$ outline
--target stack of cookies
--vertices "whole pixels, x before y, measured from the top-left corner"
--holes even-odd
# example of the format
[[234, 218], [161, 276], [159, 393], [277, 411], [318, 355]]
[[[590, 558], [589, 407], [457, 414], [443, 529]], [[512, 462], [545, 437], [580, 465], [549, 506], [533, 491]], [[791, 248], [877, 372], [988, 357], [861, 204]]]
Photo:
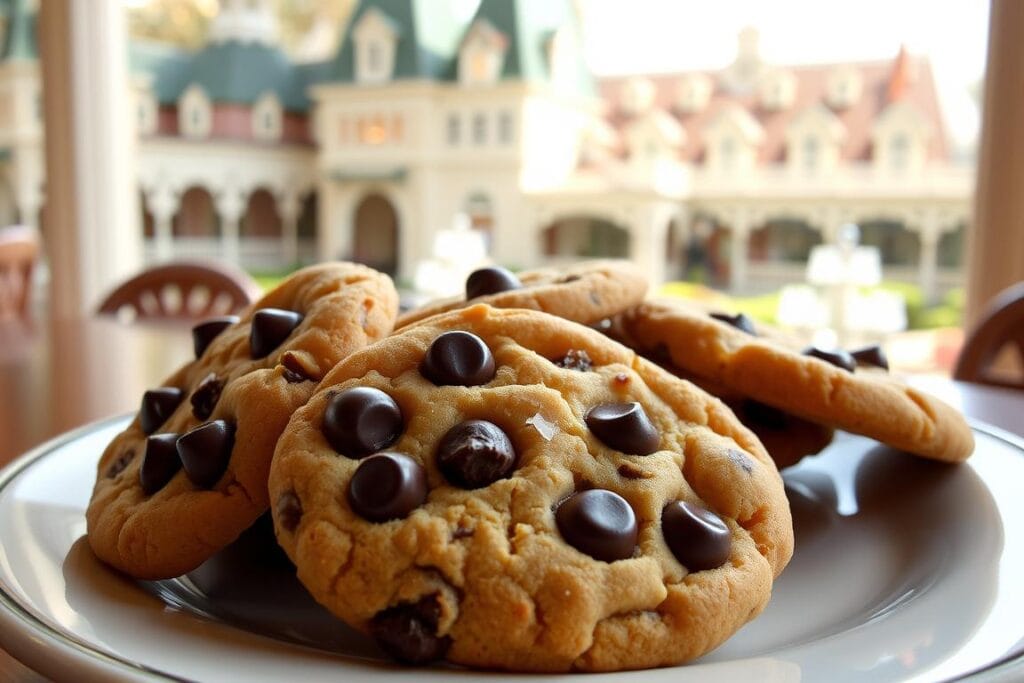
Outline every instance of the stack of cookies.
[[835, 428], [858, 432], [922, 457], [957, 462], [973, 450], [971, 432], [956, 411], [887, 377], [881, 351], [805, 351], [745, 318], [644, 300], [648, 283], [633, 267], [617, 262], [593, 262], [562, 270], [514, 274], [495, 267], [474, 272], [466, 283], [466, 298], [439, 302], [397, 317], [397, 296], [388, 277], [353, 264], [326, 264], [299, 271], [237, 318], [208, 321], [194, 328], [196, 358], [143, 397], [138, 416], [104, 451], [87, 515], [90, 545], [103, 561], [137, 579], [169, 578], [190, 571], [221, 550], [270, 508], [277, 538], [312, 596], [345, 623], [370, 634], [394, 659], [416, 665], [442, 659], [469, 666], [522, 671], [606, 671], [671, 665], [693, 659], [715, 647], [762, 611], [793, 550], [792, 520], [778, 469], [826, 446]]

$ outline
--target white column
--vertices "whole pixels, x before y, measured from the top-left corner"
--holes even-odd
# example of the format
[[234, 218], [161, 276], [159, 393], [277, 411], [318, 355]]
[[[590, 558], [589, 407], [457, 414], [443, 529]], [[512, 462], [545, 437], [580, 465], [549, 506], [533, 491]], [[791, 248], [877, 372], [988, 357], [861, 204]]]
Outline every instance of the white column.
[[942, 234], [937, 227], [926, 226], [919, 234], [921, 248], [919, 270], [919, 281], [926, 304], [935, 304], [938, 299], [937, 275], [938, 267], [938, 245]]
[[747, 280], [749, 249], [748, 249], [751, 226], [750, 217], [746, 211], [738, 211], [733, 214], [731, 225], [730, 254], [730, 290], [733, 294], [742, 293], [746, 288]]
[[161, 187], [147, 194], [147, 204], [154, 221], [154, 240], [156, 261], [161, 262], [170, 260], [173, 256], [173, 217], [176, 211], [179, 200], [169, 188]]
[[55, 317], [90, 313], [107, 290], [142, 267], [142, 241], [138, 223], [134, 161], [134, 118], [131, 114], [127, 70], [127, 46], [123, 4], [115, 0], [48, 0], [40, 4], [39, 36], [44, 87], [48, 241], [51, 278], [50, 309]]
[[281, 258], [283, 265], [290, 268], [295, 266], [298, 261], [298, 223], [301, 211], [301, 201], [296, 193], [288, 193], [280, 197], [278, 204], [278, 210], [282, 223], [281, 246]]
[[240, 255], [240, 222], [246, 206], [242, 193], [233, 189], [225, 189], [217, 195], [216, 205], [221, 224], [221, 252], [224, 259], [233, 265], [241, 266]]

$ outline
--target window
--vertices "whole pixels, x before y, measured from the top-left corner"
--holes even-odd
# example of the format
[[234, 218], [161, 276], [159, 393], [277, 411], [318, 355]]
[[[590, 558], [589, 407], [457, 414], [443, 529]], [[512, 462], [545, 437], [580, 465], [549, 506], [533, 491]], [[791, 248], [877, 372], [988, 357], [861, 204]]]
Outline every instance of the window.
[[514, 141], [513, 118], [512, 113], [508, 111], [504, 111], [499, 114], [498, 125], [498, 133], [499, 141], [503, 144], [510, 144]]
[[399, 37], [394, 21], [376, 7], [372, 7], [359, 18], [353, 32], [353, 45], [355, 61], [355, 80], [360, 83], [384, 83], [390, 79], [394, 70], [395, 54]]
[[283, 110], [280, 102], [274, 92], [268, 91], [262, 95], [255, 103], [252, 112], [251, 126], [253, 137], [260, 141], [271, 142], [279, 140], [283, 132]]
[[802, 156], [803, 166], [806, 171], [813, 171], [818, 168], [820, 161], [820, 145], [817, 137], [813, 136], [809, 136], [804, 139]]
[[367, 67], [368, 71], [375, 74], [381, 72], [382, 54], [382, 47], [379, 42], [372, 42], [367, 45], [366, 51]]
[[450, 146], [455, 146], [460, 143], [461, 129], [461, 122], [460, 117], [456, 114], [449, 114], [447, 121], [447, 141]]
[[473, 142], [477, 145], [484, 145], [487, 141], [487, 121], [486, 116], [482, 113], [478, 113], [473, 116], [472, 130]]
[[729, 170], [734, 168], [736, 164], [736, 145], [735, 140], [731, 137], [726, 137], [721, 140], [719, 149], [721, 166], [724, 169]]
[[892, 169], [899, 171], [905, 170], [909, 167], [910, 145], [910, 141], [906, 134], [901, 133], [893, 136], [890, 141], [889, 148], [889, 162]]

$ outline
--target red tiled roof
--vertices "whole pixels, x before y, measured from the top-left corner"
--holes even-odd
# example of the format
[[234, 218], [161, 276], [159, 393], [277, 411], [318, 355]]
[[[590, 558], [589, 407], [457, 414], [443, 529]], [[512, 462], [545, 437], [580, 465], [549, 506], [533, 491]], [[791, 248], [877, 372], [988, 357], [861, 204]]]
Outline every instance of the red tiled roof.
[[[787, 126], [803, 111], [818, 103], [825, 103], [829, 75], [837, 64], [783, 66], [796, 76], [796, 90], [792, 107], [770, 112], [760, 106], [756, 91], [738, 95], [722, 90], [718, 72], [702, 72], [712, 79], [715, 88], [704, 110], [691, 114], [679, 113], [673, 106], [675, 87], [682, 75], [689, 72], [607, 78], [599, 79], [599, 91], [606, 104], [606, 120], [619, 131], [629, 119], [620, 105], [624, 88], [629, 81], [638, 77], [650, 80], [655, 86], [654, 106], [673, 113], [686, 130], [686, 141], [680, 150], [682, 161], [701, 163], [705, 152], [703, 136], [706, 125], [731, 103], [742, 105], [763, 126], [765, 137], [758, 156], [760, 163], [779, 163], [785, 160]], [[847, 108], [833, 111], [846, 128], [847, 133], [841, 151], [841, 158], [850, 161], [862, 161], [871, 159], [871, 136], [874, 123], [891, 100], [892, 95], [917, 107], [931, 125], [928, 158], [945, 161], [949, 157], [946, 135], [930, 65], [926, 58], [910, 56], [903, 48], [895, 60], [874, 61], [848, 64], [861, 73], [862, 91], [859, 99]]]

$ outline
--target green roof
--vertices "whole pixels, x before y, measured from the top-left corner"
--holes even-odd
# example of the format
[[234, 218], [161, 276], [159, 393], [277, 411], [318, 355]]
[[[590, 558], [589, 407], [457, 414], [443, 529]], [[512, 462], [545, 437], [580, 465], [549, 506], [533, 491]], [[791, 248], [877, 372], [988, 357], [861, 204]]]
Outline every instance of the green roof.
[[[584, 61], [580, 41], [579, 20], [570, 0], [482, 0], [469, 26], [473, 25], [479, 20], [485, 20], [509, 40], [501, 77], [509, 80], [548, 81], [551, 76], [551, 66], [548, 58], [551, 40], [558, 29], [565, 28], [575, 33], [578, 48], [574, 65], [576, 76], [572, 85], [578, 94], [591, 95], [597, 94], [594, 81]], [[454, 64], [451, 76], [455, 76]]]
[[131, 72], [149, 75], [152, 79], [152, 87], [158, 102], [162, 104], [174, 104], [185, 87], [191, 55], [183, 50], [161, 43], [134, 40], [129, 43], [129, 65]]
[[6, 20], [6, 29], [0, 49], [0, 60], [36, 60], [38, 56], [36, 29], [37, 19], [36, 13], [29, 9], [27, 0], [0, 0], [0, 15]]
[[392, 79], [396, 80], [425, 79], [438, 80], [446, 78], [450, 72], [456, 49], [465, 27], [465, 21], [458, 16], [457, 3], [452, 0], [361, 0], [354, 12], [345, 32], [338, 54], [332, 62], [328, 75], [330, 80], [353, 82], [355, 78], [355, 68], [353, 32], [367, 12], [375, 10], [381, 13], [398, 35]]

